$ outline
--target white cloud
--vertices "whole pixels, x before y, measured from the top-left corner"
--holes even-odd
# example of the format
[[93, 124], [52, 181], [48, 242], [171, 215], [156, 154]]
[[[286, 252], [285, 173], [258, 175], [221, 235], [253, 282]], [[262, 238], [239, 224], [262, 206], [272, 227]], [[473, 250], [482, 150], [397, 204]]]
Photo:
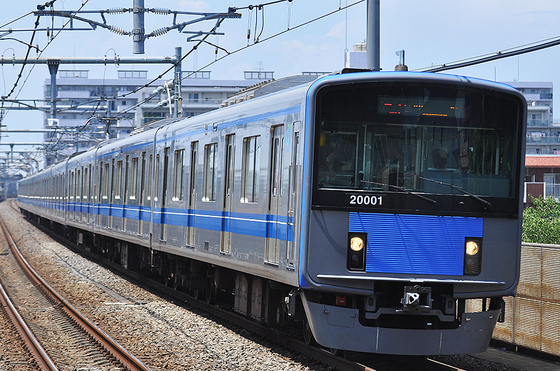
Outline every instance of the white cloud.
[[199, 0], [181, 0], [178, 4], [179, 8], [188, 11], [196, 12], [209, 10], [210, 8], [209, 4], [205, 1]]
[[328, 33], [327, 32], [326, 36], [333, 37], [341, 39], [344, 39], [347, 31], [346, 26], [346, 21], [342, 21], [332, 27]]

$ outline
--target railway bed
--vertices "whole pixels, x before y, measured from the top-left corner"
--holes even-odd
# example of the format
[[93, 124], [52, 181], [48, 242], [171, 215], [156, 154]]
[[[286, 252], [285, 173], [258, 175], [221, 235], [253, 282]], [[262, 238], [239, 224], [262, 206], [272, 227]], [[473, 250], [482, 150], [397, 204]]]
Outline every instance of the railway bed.
[[[269, 341], [263, 341], [260, 335], [249, 334], [246, 330], [237, 328], [227, 323], [215, 323], [212, 315], [202, 314], [200, 318], [198, 309], [178, 307], [138, 288], [109, 273], [104, 269], [88, 262], [77, 262], [81, 259], [63, 248], [48, 243], [46, 253], [40, 255], [32, 254], [31, 260], [36, 260], [44, 268], [53, 263], [46, 260], [54, 259], [65, 266], [65, 274], [56, 269], [56, 279], [65, 291], [71, 292], [77, 281], [80, 286], [91, 288], [87, 301], [71, 293], [74, 301], [83, 301], [83, 306], [94, 313], [97, 321], [103, 322], [110, 318], [117, 322], [126, 322], [129, 326], [129, 341], [133, 339], [138, 343], [139, 351], [147, 353], [141, 358], [158, 363], [149, 365], [154, 369], [173, 368], [173, 364], [179, 367], [194, 367], [198, 369], [268, 369], [319, 370], [334, 368], [320, 363], [312, 355], [302, 356], [282, 348], [278, 350], [278, 345]], [[480, 357], [465, 356], [449, 357], [436, 357], [442, 364], [415, 357], [391, 357], [375, 356], [353, 353], [346, 356], [368, 365], [361, 369], [392, 370], [396, 369], [427, 370], [498, 370], [502, 371], [531, 370], [527, 368], [518, 368], [500, 363], [484, 354]], [[160, 340], [149, 342], [134, 336], [134, 328], [144, 321], [144, 333], [152, 335], [167, 331], [169, 336], [162, 335], [169, 342], [159, 346]], [[339, 369], [352, 369], [348, 361], [342, 360], [335, 366]], [[0, 214], [12, 213], [3, 203], [0, 207]], [[20, 231], [20, 238], [33, 238], [31, 233]], [[181, 299], [175, 296], [175, 302], [189, 301], [188, 295]], [[96, 309], [91, 299], [103, 304]], [[137, 312], [130, 317], [124, 313], [132, 310]], [[213, 328], [218, 332], [210, 335], [206, 331]], [[177, 359], [182, 354], [186, 354], [187, 358], [181, 361]], [[21, 224], [23, 229], [26, 224], [15, 221], [12, 226]], [[69, 282], [66, 276], [73, 276], [75, 281]], [[257, 338], [257, 343], [251, 342], [250, 338]], [[508, 353], [498, 352], [501, 358]], [[151, 322], [155, 319], [161, 328]], [[125, 337], [120, 340], [127, 346]], [[549, 370], [540, 366], [539, 371]], [[326, 352], [318, 350], [328, 358]], [[129, 317], [121, 320], [120, 315]], [[21, 215], [11, 215], [20, 219]], [[451, 366], [445, 362], [456, 364]]]
[[9, 316], [14, 327], [32, 356], [28, 362], [41, 370], [72, 370], [94, 366], [108, 370], [149, 370], [131, 354], [108, 337], [73, 307], [40, 277], [26, 262], [1, 219], [0, 224], [4, 233], [0, 241], [3, 251], [0, 273], [0, 279], [2, 283], [2, 302], [5, 311]]

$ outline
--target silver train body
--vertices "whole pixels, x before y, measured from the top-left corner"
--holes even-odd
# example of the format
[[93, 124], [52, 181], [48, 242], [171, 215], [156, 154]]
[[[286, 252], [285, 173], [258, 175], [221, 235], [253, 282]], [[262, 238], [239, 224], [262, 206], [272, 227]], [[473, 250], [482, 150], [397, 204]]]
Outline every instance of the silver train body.
[[[49, 226], [60, 229], [80, 244], [96, 248], [129, 268], [156, 267], [169, 285], [205, 293], [209, 301], [217, 289], [234, 293], [234, 310], [258, 320], [281, 326], [289, 317], [302, 321], [309, 332], [305, 338], [328, 348], [366, 352], [417, 355], [484, 352], [503, 307], [502, 297], [515, 293], [519, 272], [526, 105], [523, 96], [509, 86], [457, 76], [401, 72], [393, 73], [364, 72], [324, 76], [308, 83], [191, 118], [152, 125], [124, 139], [108, 141], [19, 181], [18, 202], [23, 212]], [[466, 299], [484, 299], [482, 312], [466, 313]]]

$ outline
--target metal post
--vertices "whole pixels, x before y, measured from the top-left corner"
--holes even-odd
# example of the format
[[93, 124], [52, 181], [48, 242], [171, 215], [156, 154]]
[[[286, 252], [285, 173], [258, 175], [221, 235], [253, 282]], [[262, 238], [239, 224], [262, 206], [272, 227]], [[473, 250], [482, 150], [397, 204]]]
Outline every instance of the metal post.
[[48, 60], [47, 64], [49, 69], [51, 80], [51, 118], [57, 118], [56, 102], [57, 98], [57, 93], [56, 76], [60, 62], [59, 60], [54, 59], [52, 60]]
[[176, 99], [175, 97], [175, 117], [181, 118], [183, 117], [182, 102], [182, 62], [180, 62], [182, 57], [182, 47], [175, 47], [175, 57], [178, 62], [175, 68], [175, 81], [174, 86]]
[[380, 0], [368, 0], [367, 5], [367, 68], [376, 71], [381, 71], [380, 64]]
[[144, 19], [144, 0], [134, 0], [133, 4], [133, 32], [132, 30], [133, 38], [133, 54], [144, 54], [144, 40], [145, 36]]

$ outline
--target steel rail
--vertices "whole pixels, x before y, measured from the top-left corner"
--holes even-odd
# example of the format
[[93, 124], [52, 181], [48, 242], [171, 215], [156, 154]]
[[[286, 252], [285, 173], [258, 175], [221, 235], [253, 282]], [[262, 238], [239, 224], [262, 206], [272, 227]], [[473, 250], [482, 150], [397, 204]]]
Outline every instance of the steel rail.
[[18, 263], [24, 271], [26, 275], [50, 296], [61, 305], [61, 310], [78, 326], [84, 331], [91, 336], [94, 341], [107, 351], [109, 355], [115, 358], [117, 362], [127, 369], [133, 371], [152, 371], [147, 366], [109, 336], [84, 316], [59, 294], [45, 281], [40, 276], [29, 264], [25, 259], [10, 234], [1, 217], [0, 219], [0, 225], [11, 249]]
[[52, 360], [31, 331], [12, 303], [2, 285], [0, 283], [0, 301], [3, 307], [25, 345], [26, 350], [30, 353], [38, 368], [45, 371], [57, 371], [58, 369]]

